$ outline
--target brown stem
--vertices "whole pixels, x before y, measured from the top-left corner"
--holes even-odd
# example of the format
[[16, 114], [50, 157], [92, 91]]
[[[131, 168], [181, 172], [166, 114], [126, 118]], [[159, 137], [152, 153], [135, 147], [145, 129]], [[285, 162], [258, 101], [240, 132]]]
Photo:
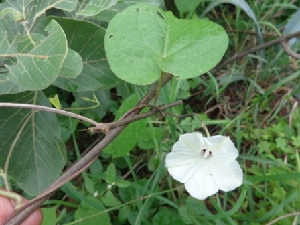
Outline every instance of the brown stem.
[[256, 46], [245, 50], [237, 54], [220, 64], [211, 71], [213, 73], [215, 73], [226, 66], [227, 65], [232, 62], [239, 58], [243, 57], [247, 55], [258, 51], [264, 49], [268, 48], [276, 44], [278, 44], [295, 37], [300, 36], [300, 31], [286, 35], [283, 35], [283, 36], [271, 41], [266, 43], [262, 45]]
[[[105, 147], [116, 137], [125, 129], [126, 125], [121, 126], [110, 130], [106, 135], [106, 136], [85, 155], [68, 169], [64, 173], [61, 177], [56, 180], [50, 187], [41, 194], [24, 205], [13, 213], [6, 221], [3, 225], [19, 225], [26, 218], [46, 200], [60, 187], [64, 184], [72, 179], [88, 168], [90, 164], [94, 161]], [[156, 93], [157, 85], [155, 85], [143, 99], [139, 102], [137, 106], [141, 104], [148, 104], [154, 97]], [[162, 86], [164, 86], [173, 76], [170, 74], [166, 74], [163, 79]], [[128, 117], [138, 114], [141, 110], [138, 110], [131, 113]]]
[[286, 40], [281, 42], [281, 46], [282, 46], [284, 51], [289, 55], [294, 58], [299, 59], [300, 59], [300, 54], [295, 53], [290, 47]]
[[88, 129], [93, 133], [106, 133], [111, 129], [124, 125], [126, 125], [130, 123], [150, 116], [155, 114], [159, 112], [161, 113], [168, 108], [170, 108], [183, 103], [180, 99], [179, 101], [169, 104], [158, 107], [156, 106], [146, 104], [141, 107], [135, 107], [133, 111], [142, 109], [142, 108], [146, 107], [150, 107], [154, 108], [153, 110], [139, 114], [134, 116], [128, 117], [127, 116], [117, 121], [116, 121], [109, 123], [99, 123], [96, 127], [92, 127]]
[[37, 105], [31, 104], [10, 103], [0, 103], [0, 107], [13, 108], [21, 108], [38, 110], [50, 112], [67, 116], [75, 118], [79, 120], [87, 122], [95, 126], [99, 125], [97, 124], [99, 123], [95, 121], [86, 117], [79, 115], [75, 113], [70, 112], [63, 110], [49, 107]]

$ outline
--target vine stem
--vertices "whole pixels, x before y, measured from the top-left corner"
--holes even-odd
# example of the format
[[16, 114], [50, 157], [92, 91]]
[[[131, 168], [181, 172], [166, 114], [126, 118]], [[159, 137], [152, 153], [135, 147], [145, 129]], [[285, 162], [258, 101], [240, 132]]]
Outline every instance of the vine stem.
[[[179, 104], [183, 104], [181, 100], [176, 102], [161, 106], [158, 107], [147, 104], [141, 104], [137, 107], [134, 108], [125, 114], [120, 120], [108, 123], [100, 123], [88, 118], [74, 113], [59, 109], [43, 106], [31, 104], [8, 103], [0, 103], [0, 109], [1, 107], [12, 108], [22, 108], [35, 110], [39, 110], [48, 112], [52, 112], [58, 114], [67, 116], [78, 119], [87, 122], [95, 126], [88, 129], [89, 130], [93, 133], [107, 133], [108, 130], [119, 126], [126, 125], [132, 122], [151, 116], [157, 113], [157, 112], [161, 112], [168, 108], [173, 107]], [[127, 118], [127, 114], [129, 115], [132, 111], [139, 110], [145, 107], [155, 108], [154, 109], [150, 111], [136, 115]]]
[[161, 73], [158, 84], [155, 97], [154, 100], [154, 105], [156, 106], [157, 101], [158, 97], [159, 94], [162, 87], [163, 75], [163, 73]]
[[283, 43], [295, 37], [300, 36], [300, 31], [296, 32], [285, 35], [282, 36], [274, 40], [273, 40], [261, 45], [249, 48], [237, 54], [236, 54], [227, 60], [226, 60], [220, 64], [211, 71], [211, 73], [214, 73], [225, 67], [225, 66], [239, 58], [243, 57], [247, 55], [270, 47], [276, 44]]
[[[105, 147], [125, 129], [126, 125], [123, 125], [110, 130], [109, 130], [104, 138], [90, 150], [90, 151], [63, 173], [63, 175], [56, 180], [53, 184], [37, 197], [31, 200], [18, 209], [5, 221], [4, 225], [19, 225], [25, 219], [46, 200], [60, 187], [71, 180], [89, 167], [91, 164], [98, 156]], [[138, 106], [142, 104], [148, 104], [155, 96], [158, 84], [156, 84], [149, 92], [137, 105]], [[169, 74], [165, 74], [162, 80], [162, 86], [163, 86], [172, 79], [173, 75]], [[138, 114], [141, 110], [141, 109], [131, 112], [127, 117], [131, 117]]]
[[0, 103], [0, 107], [13, 108], [21, 108], [39, 110], [43, 111], [52, 112], [58, 114], [67, 116], [81, 120], [89, 123], [95, 126], [99, 125], [97, 124], [99, 123], [95, 121], [86, 117], [79, 115], [75, 113], [70, 112], [60, 109], [53, 108], [39, 105], [29, 104], [10, 103]]

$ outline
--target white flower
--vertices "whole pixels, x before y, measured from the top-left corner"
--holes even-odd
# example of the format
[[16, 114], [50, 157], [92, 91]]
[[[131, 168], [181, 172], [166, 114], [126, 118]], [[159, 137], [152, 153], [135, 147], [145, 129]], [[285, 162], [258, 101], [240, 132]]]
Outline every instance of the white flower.
[[243, 172], [236, 159], [238, 155], [238, 151], [229, 137], [218, 135], [210, 137], [203, 137], [202, 134], [194, 132], [195, 133], [187, 133], [180, 136], [179, 140], [174, 145], [171, 152], [167, 154], [165, 162], [168, 170], [172, 177], [185, 185], [186, 190], [195, 198], [202, 200], [218, 192], [219, 189], [226, 192], [231, 191], [242, 184], [243, 176]]

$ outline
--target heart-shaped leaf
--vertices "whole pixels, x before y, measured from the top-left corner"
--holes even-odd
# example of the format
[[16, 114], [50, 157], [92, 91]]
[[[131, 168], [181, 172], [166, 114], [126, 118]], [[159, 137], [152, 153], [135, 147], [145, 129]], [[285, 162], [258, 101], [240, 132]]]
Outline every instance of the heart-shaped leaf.
[[151, 83], [157, 80], [160, 76], [162, 72], [168, 72], [183, 79], [195, 77], [206, 72], [215, 66], [221, 59], [227, 48], [228, 42], [228, 38], [226, 33], [222, 27], [208, 20], [200, 20], [196, 19], [190, 20], [182, 20], [178, 19], [170, 12], [165, 12], [155, 6], [147, 4], [137, 4], [126, 9], [112, 19], [107, 29], [104, 42], [107, 56], [111, 69], [119, 78], [131, 83], [143, 85]]

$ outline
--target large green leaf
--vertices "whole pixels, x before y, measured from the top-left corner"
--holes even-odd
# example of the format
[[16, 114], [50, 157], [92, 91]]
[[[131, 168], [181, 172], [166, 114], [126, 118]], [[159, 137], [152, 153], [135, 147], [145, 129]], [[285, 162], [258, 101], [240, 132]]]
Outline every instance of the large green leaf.
[[[58, 178], [65, 164], [65, 148], [64, 144], [61, 140], [59, 129], [59, 125], [55, 114], [47, 112], [25, 109], [0, 108], [0, 166], [3, 170], [6, 163], [8, 166], [8, 175], [14, 179], [25, 192], [31, 195], [37, 195], [47, 188], [53, 182]], [[39, 92], [26, 92], [13, 95], [4, 95], [0, 96], [0, 102], [8, 102], [32, 104], [50, 106], [50, 103], [43, 93]]]
[[78, 15], [89, 16], [93, 16], [99, 13], [104, 10], [109, 8], [116, 4], [119, 1], [117, 0], [90, 0], [88, 4], [81, 10], [77, 13]]
[[106, 57], [103, 44], [104, 37], [105, 31], [104, 29], [96, 25], [86, 21], [79, 21], [71, 19], [59, 18], [54, 19], [60, 24], [64, 31], [68, 40], [70, 48], [78, 53], [82, 58], [83, 66], [81, 74], [75, 79], [70, 79], [66, 77], [58, 77], [54, 84], [55, 85], [63, 89], [74, 92], [91, 91], [102, 89], [108, 89], [115, 86], [118, 82], [118, 80], [109, 67]]
[[[82, 69], [82, 60], [78, 53], [70, 49], [68, 49], [68, 53], [58, 74], [58, 76], [63, 76], [69, 78], [75, 78], [81, 73]], [[7, 79], [8, 69], [3, 67], [0, 73], [0, 94], [12, 94], [22, 92], [26, 90], [11, 81]], [[27, 36], [23, 36], [21, 39], [20, 37], [20, 41], [18, 44], [18, 52], [27, 52], [27, 53], [31, 50], [27, 51], [27, 50], [32, 48], [34, 47], [31, 42], [27, 42], [29, 40]], [[33, 40], [36, 35], [36, 34], [31, 36]], [[22, 48], [23, 47], [21, 46], [25, 44], [27, 45]], [[23, 38], [25, 39], [21, 40]]]
[[[70, 77], [75, 78], [79, 73], [82, 66], [80, 57], [75, 52], [69, 51], [66, 47], [66, 39], [61, 27], [54, 21], [52, 22], [46, 21], [46, 11], [52, 8], [64, 10], [65, 12], [75, 10], [78, 0], [52, 0], [48, 1], [32, 0], [7, 0], [3, 3], [0, 3], [0, 26], [1, 46], [0, 59], [1, 65], [7, 67], [0, 70], [0, 94], [11, 94], [21, 92], [27, 90], [39, 90], [48, 86], [54, 82], [58, 76]], [[70, 68], [70, 63], [74, 63], [74, 67]]]
[[51, 21], [45, 30], [48, 31], [49, 36], [45, 38], [37, 43], [32, 45], [33, 48], [28, 51], [28, 49], [21, 48], [21, 51], [17, 51], [20, 49], [18, 46], [19, 41], [24, 41], [23, 36], [17, 36], [10, 42], [5, 32], [0, 32], [0, 40], [2, 40], [0, 44], [0, 57], [7, 58], [12, 61], [10, 65], [6, 64], [8, 71], [6, 75], [6, 79], [16, 84], [20, 87], [27, 90], [39, 90], [47, 87], [54, 82], [57, 77], [68, 51], [67, 46], [67, 42], [63, 31], [56, 21]]
[[82, 59], [78, 53], [71, 49], [68, 49], [68, 53], [64, 61], [59, 73], [59, 76], [62, 76], [68, 78], [75, 78], [81, 73], [83, 65], [82, 60]]
[[[126, 155], [136, 144], [139, 141], [141, 133], [145, 128], [147, 121], [148, 120], [144, 119], [132, 123], [127, 126], [124, 131], [113, 140], [104, 150], [106, 152], [112, 154], [113, 157], [120, 157]], [[129, 110], [133, 108], [137, 103], [139, 99], [138, 95], [132, 95], [126, 99], [121, 106], [117, 113], [116, 118], [118, 119], [123, 115]]]
[[183, 79], [195, 77], [206, 72], [215, 66], [221, 59], [227, 48], [228, 42], [228, 38], [224, 29], [218, 25], [207, 20], [182, 20], [178, 19], [170, 12], [165, 12], [154, 6], [147, 4], [137, 4], [126, 9], [112, 19], [107, 29], [104, 42], [107, 56], [110, 66], [113, 71], [119, 78], [131, 83], [145, 85], [153, 82], [157, 80], [162, 72], [168, 72]]
[[11, 94], [20, 92], [25, 91], [24, 89], [20, 87], [16, 84], [8, 80], [6, 76], [2, 74], [0, 74], [0, 94]]

